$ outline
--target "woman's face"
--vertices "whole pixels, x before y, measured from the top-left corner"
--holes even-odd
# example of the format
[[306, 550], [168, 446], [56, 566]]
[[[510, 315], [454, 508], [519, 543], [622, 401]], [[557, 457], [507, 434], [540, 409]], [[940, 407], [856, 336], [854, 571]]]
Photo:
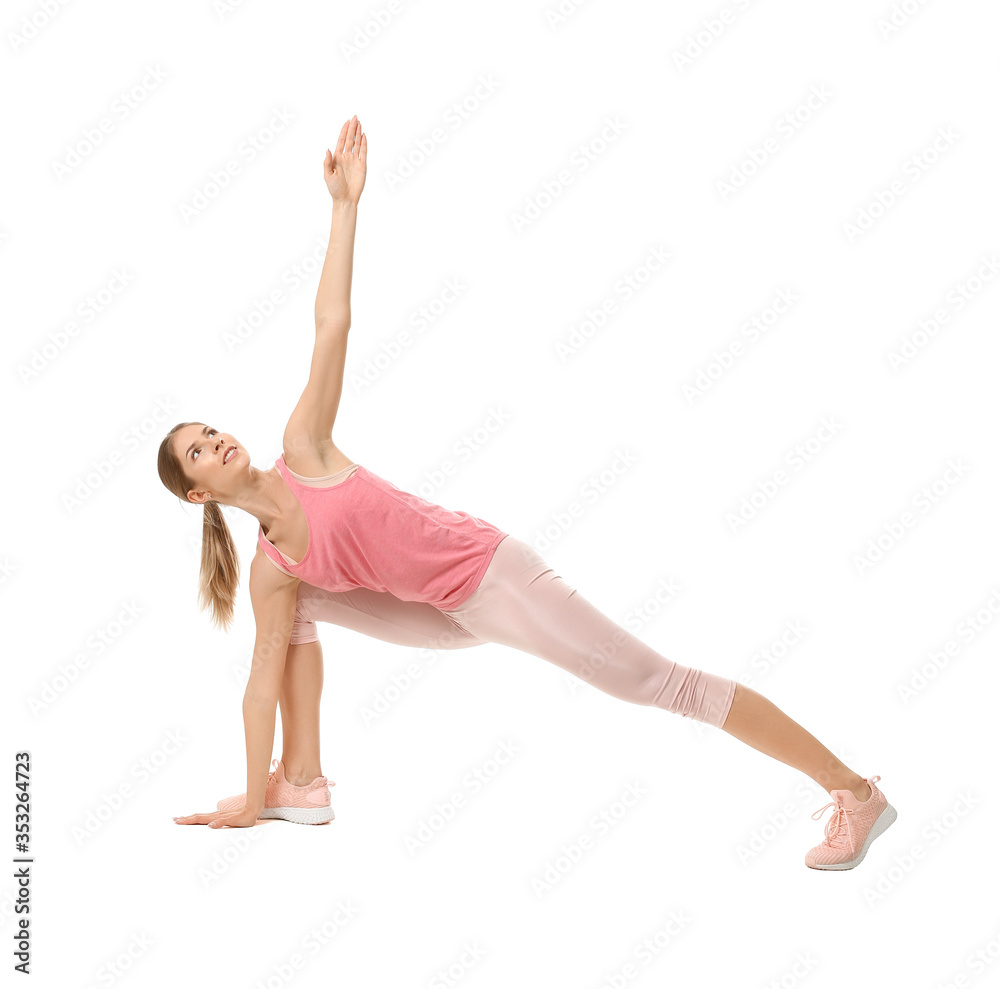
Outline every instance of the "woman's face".
[[[202, 424], [193, 424], [178, 430], [173, 439], [173, 449], [187, 475], [192, 478], [196, 486], [193, 490], [210, 491], [214, 493], [229, 492], [234, 489], [237, 473], [250, 467], [248, 453], [240, 447], [232, 436]], [[203, 497], [199, 503], [209, 499]]]

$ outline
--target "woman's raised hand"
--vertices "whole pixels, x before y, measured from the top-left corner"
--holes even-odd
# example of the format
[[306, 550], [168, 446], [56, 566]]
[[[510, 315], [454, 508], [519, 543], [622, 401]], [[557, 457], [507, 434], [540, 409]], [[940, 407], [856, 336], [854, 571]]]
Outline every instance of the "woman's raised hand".
[[356, 115], [344, 123], [333, 153], [328, 149], [324, 163], [324, 178], [334, 202], [350, 202], [357, 204], [365, 183], [367, 146], [366, 136], [361, 131], [360, 123]]

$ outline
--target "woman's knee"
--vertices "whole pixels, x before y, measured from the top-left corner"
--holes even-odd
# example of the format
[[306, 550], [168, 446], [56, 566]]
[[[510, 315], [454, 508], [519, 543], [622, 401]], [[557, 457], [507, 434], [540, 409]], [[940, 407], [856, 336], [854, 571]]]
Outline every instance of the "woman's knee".
[[672, 668], [662, 681], [651, 701], [652, 705], [679, 715], [716, 726], [721, 727], [727, 717], [735, 692], [736, 681], [699, 669], [673, 664]]
[[735, 681], [698, 669], [682, 665], [656, 652], [640, 641], [629, 641], [631, 648], [615, 656], [612, 661], [592, 656], [578, 674], [603, 691], [635, 704], [656, 707], [684, 717], [719, 725], [725, 720], [734, 694]]

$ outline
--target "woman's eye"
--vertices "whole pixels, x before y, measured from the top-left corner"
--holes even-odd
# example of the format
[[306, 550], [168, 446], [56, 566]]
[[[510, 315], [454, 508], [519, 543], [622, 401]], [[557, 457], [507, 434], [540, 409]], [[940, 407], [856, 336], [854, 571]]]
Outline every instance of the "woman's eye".
[[[200, 452], [200, 448], [198, 448], [192, 452], [192, 459], [197, 459], [196, 455]], [[209, 429], [209, 435], [216, 433], [216, 430]]]

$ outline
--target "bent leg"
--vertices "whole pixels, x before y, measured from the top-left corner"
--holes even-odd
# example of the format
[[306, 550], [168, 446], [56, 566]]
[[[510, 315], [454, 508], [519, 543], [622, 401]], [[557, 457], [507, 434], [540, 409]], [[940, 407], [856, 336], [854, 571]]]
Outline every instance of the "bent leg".
[[379, 592], [361, 587], [342, 592], [333, 592], [302, 582], [298, 586], [295, 620], [289, 644], [294, 645], [318, 640], [315, 622], [320, 621], [339, 625], [381, 640], [401, 645], [437, 649], [457, 649], [482, 644], [484, 640], [458, 625], [430, 603], [405, 601], [387, 592]]
[[289, 643], [279, 699], [282, 727], [282, 760], [287, 780], [296, 785], [306, 784], [320, 775], [320, 702], [323, 683], [323, 654], [315, 623], [319, 621], [337, 624], [382, 640], [402, 645], [437, 649], [470, 647], [484, 642], [458, 626], [437, 609], [427, 603], [402, 601], [393, 595], [362, 588], [336, 593], [302, 582], [298, 585], [295, 617]]
[[305, 785], [322, 774], [320, 763], [320, 703], [323, 684], [323, 657], [321, 643], [317, 640], [289, 645], [280, 689], [279, 702], [282, 731], [282, 761], [286, 779], [294, 785]]
[[445, 613], [476, 636], [513, 647], [549, 661], [611, 695], [636, 704], [654, 706], [719, 727], [725, 722], [734, 696], [735, 681], [673, 662], [606, 616], [563, 580], [530, 545], [508, 534], [499, 544], [479, 587], [460, 608]]

